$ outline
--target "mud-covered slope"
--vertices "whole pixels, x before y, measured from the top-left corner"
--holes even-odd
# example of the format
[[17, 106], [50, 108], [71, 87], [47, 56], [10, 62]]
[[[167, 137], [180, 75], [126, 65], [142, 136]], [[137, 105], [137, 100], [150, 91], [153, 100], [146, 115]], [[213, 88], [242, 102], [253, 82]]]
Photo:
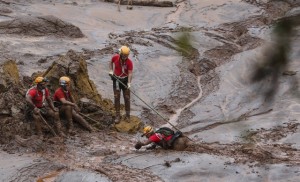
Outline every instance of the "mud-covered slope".
[[[65, 181], [71, 178], [89, 181], [99, 179], [115, 181], [195, 181], [207, 180], [228, 181], [298, 181], [299, 175], [299, 107], [298, 87], [295, 83], [299, 78], [299, 33], [295, 34], [290, 64], [284, 75], [280, 76], [281, 86], [273, 103], [266, 102], [250, 83], [248, 79], [252, 72], [252, 64], [263, 60], [260, 56], [266, 43], [272, 42], [271, 32], [274, 24], [284, 15], [291, 16], [299, 11], [299, 5], [293, 1], [229, 1], [223, 0], [213, 1], [184, 0], [186, 1], [172, 1], [177, 5], [172, 8], [142, 7], [135, 6], [126, 10], [124, 4], [119, 12], [117, 4], [112, 3], [87, 1], [82, 3], [55, 1], [55, 6], [51, 3], [38, 1], [33, 3], [26, 0], [26, 7], [16, 1], [12, 3], [2, 3], [14, 13], [9, 13], [9, 19], [18, 13], [42, 15], [54, 15], [79, 27], [87, 37], [76, 39], [51, 37], [20, 39], [4, 34], [0, 38], [6, 43], [4, 47], [6, 57], [16, 57], [21, 76], [29, 75], [37, 70], [52, 77], [55, 85], [60, 74], [67, 73], [73, 75], [74, 83], [84, 81], [76, 86], [92, 91], [96, 89], [102, 96], [97, 99], [113, 101], [112, 83], [107, 74], [107, 64], [115, 50], [121, 45], [128, 44], [132, 51], [130, 56], [135, 66], [132, 90], [165, 117], [164, 119], [151, 110], [139, 99], [132, 95], [132, 114], [142, 118], [143, 123], [159, 127], [169, 121], [186, 134], [193, 140], [189, 148], [182, 152], [157, 149], [153, 151], [142, 149], [138, 151], [133, 147], [137, 140], [146, 140], [138, 134], [115, 132], [110, 124], [98, 132], [89, 134], [78, 128], [78, 134], [63, 140], [50, 137], [43, 141], [33, 138], [26, 146], [13, 141], [0, 147], [9, 152], [36, 154], [49, 161], [52, 171], [46, 170], [43, 164], [19, 166], [28, 180], [47, 179]], [[187, 52], [178, 49], [178, 37], [183, 35], [190, 36], [191, 46]], [[3, 179], [22, 179], [19, 173], [1, 177]], [[90, 81], [86, 81], [87, 74], [76, 77], [83, 70], [87, 70]], [[66, 164], [62, 167], [56, 165], [57, 162]], [[120, 125], [114, 128], [121, 129], [127, 127]], [[93, 99], [89, 91], [86, 97]], [[91, 110], [97, 111], [97, 107], [91, 106]], [[96, 85], [88, 84], [91, 80]], [[78, 98], [85, 96], [78, 93]], [[182, 30], [189, 33], [181, 34]], [[47, 49], [48, 44], [52, 49]], [[87, 63], [82, 63], [83, 58]]]

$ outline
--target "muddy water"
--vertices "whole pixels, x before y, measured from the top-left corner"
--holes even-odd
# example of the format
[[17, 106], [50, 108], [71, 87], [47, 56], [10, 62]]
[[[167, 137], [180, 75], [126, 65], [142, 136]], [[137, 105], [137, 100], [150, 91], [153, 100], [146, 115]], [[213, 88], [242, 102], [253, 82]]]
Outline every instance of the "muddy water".
[[[289, 84], [295, 79], [300, 81], [298, 72], [295, 76], [286, 76], [281, 79], [282, 85], [277, 96], [278, 100], [272, 105], [266, 103], [259, 95], [258, 91], [254, 90], [255, 86], [249, 86], [249, 77], [253, 63], [261, 61], [259, 57], [263, 47], [258, 47], [252, 50], [242, 51], [234, 55], [224, 64], [208, 73], [220, 78], [218, 89], [208, 92], [210, 86], [204, 86], [200, 79], [183, 68], [183, 57], [171, 48], [172, 42], [166, 40], [161, 35], [173, 36], [178, 35], [165, 29], [183, 26], [193, 27], [193, 46], [199, 53], [199, 59], [205, 57], [205, 51], [213, 49], [218, 46], [223, 46], [227, 43], [236, 44], [232, 39], [226, 37], [226, 32], [217, 29], [224, 23], [239, 22], [253, 16], [262, 16], [264, 12], [262, 8], [236, 0], [230, 1], [221, 0], [205, 1], [190, 0], [181, 2], [174, 8], [140, 7], [134, 6], [132, 11], [126, 10], [125, 6], [121, 6], [121, 12], [117, 12], [117, 5], [109, 3], [86, 1], [75, 6], [71, 4], [63, 4], [58, 1], [54, 3], [36, 3], [25, 6], [19, 6], [16, 14], [54, 15], [79, 27], [87, 37], [79, 39], [38, 38], [5, 36], [0, 39], [8, 43], [6, 49], [16, 50], [16, 54], [22, 55], [29, 52], [33, 55], [24, 58], [25, 64], [20, 66], [22, 75], [29, 75], [35, 71], [46, 69], [52, 62], [40, 65], [35, 64], [41, 57], [64, 53], [69, 49], [80, 51], [84, 48], [90, 50], [97, 50], [113, 44], [118, 44], [122, 37], [133, 37], [132, 52], [130, 56], [134, 63], [135, 68], [132, 89], [141, 98], [155, 108], [166, 105], [171, 112], [167, 113], [172, 124], [180, 127], [197, 145], [192, 149], [184, 152], [135, 150], [133, 146], [136, 140], [143, 140], [137, 135], [115, 135], [107, 134], [108, 138], [100, 134], [96, 136], [87, 135], [83, 138], [76, 137], [69, 139], [66, 143], [66, 154], [59, 156], [46, 156], [49, 161], [62, 161], [76, 172], [64, 173], [58, 177], [56, 181], [65, 181], [71, 178], [84, 181], [107, 180], [104, 176], [108, 176], [111, 181], [137, 181], [141, 180], [160, 181], [299, 181], [299, 152], [293, 148], [299, 149], [299, 130], [296, 125], [288, 125], [299, 123], [299, 99], [295, 98]], [[111, 81], [107, 74], [107, 63], [112, 55], [107, 53], [97, 53], [88, 60], [89, 77], [95, 82], [99, 91], [104, 98], [113, 98]], [[268, 26], [248, 28], [252, 36], [262, 38], [268, 41], [270, 37], [266, 36], [270, 31]], [[300, 46], [296, 43], [291, 57], [293, 61], [288, 69], [299, 71], [299, 58]], [[139, 116], [145, 105], [137, 98], [132, 95], [132, 114]], [[193, 90], [186, 89], [189, 84], [197, 85]], [[130, 36], [124, 31], [132, 31], [138, 34]], [[115, 34], [117, 38], [108, 38], [109, 33]], [[0, 179], [5, 179], [14, 173], [12, 172]], [[212, 33], [221, 37], [210, 36], [206, 33]], [[21, 162], [14, 170], [23, 167]], [[151, 28], [158, 28], [155, 33]], [[273, 130], [277, 127], [283, 131]], [[12, 157], [18, 159], [16, 155]], [[280, 146], [279, 150], [276, 145]]]

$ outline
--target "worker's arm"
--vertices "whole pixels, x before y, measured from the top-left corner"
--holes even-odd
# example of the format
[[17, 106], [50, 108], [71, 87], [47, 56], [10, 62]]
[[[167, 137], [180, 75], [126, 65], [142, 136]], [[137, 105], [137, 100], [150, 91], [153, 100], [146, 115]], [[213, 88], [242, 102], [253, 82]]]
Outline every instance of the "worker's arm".
[[27, 104], [28, 102], [33, 109], [34, 113], [37, 113], [35, 114], [39, 113], [39, 110], [35, 105], [32, 100], [32, 99], [31, 95], [27, 94], [26, 97]]
[[36, 107], [32, 100], [32, 98], [28, 93], [26, 96], [26, 100], [30, 105], [33, 109], [34, 108]]
[[111, 61], [109, 61], [109, 75], [111, 75], [112, 77], [113, 73], [113, 62]]
[[62, 104], [65, 105], [69, 105], [74, 106], [77, 104], [72, 103], [74, 102], [69, 101], [64, 98], [61, 98], [59, 99]]
[[133, 72], [134, 71], [130, 70], [128, 72], [128, 83], [131, 84]]
[[47, 102], [52, 110], [55, 112], [58, 111], [57, 108], [55, 108], [52, 101], [50, 97], [48, 97], [50, 96], [46, 97]]
[[135, 144], [135, 148], [138, 150], [143, 146], [147, 145], [154, 142], [151, 142], [153, 141], [148, 140], [144, 142], [139, 141]]

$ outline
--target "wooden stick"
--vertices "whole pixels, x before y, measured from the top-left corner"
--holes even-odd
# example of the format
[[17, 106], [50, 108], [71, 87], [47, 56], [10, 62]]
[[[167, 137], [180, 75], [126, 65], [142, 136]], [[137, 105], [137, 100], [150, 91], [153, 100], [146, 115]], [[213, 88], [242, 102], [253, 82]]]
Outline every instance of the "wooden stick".
[[40, 112], [38, 113], [41, 119], [48, 127], [51, 131], [54, 136], [58, 136], [53, 129], [47, 122], [43, 117]]

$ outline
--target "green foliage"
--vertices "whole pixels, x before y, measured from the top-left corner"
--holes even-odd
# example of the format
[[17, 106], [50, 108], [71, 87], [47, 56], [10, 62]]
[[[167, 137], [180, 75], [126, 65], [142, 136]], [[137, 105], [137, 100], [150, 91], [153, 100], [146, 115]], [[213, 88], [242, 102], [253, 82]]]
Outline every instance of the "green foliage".
[[273, 97], [279, 85], [279, 79], [283, 72], [286, 68], [289, 62], [289, 55], [293, 38], [294, 32], [294, 28], [298, 25], [297, 18], [300, 18], [300, 15], [290, 18], [284, 18], [277, 22], [273, 30], [274, 42], [270, 48], [265, 52], [265, 58], [260, 64], [256, 65], [255, 71], [251, 79], [252, 82], [260, 82], [261, 84], [260, 91], [262, 91], [267, 100], [272, 100]]
[[184, 55], [182, 56], [188, 57], [191, 53], [191, 52], [193, 49], [191, 42], [191, 37], [192, 37], [189, 32], [182, 32], [177, 38], [175, 44], [176, 42], [177, 47], [177, 51], [182, 53]]

